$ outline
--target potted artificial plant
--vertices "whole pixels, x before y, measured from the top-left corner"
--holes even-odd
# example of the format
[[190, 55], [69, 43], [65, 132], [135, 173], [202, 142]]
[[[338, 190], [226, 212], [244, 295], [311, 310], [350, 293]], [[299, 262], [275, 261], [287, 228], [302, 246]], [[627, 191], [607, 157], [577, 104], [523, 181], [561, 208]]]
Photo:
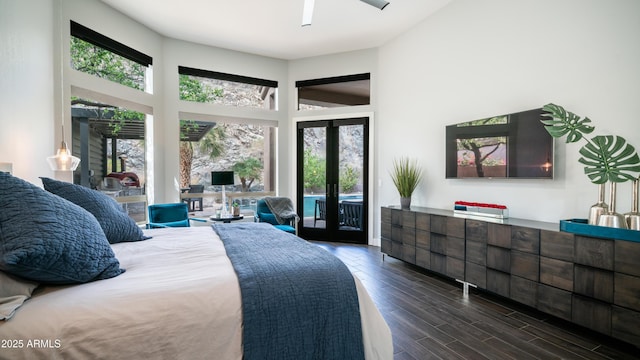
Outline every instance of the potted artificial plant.
[[235, 216], [239, 216], [240, 214], [240, 205], [238, 201], [236, 200], [234, 200], [232, 204], [232, 215]]
[[397, 160], [394, 160], [391, 175], [394, 184], [399, 192], [401, 200], [401, 209], [410, 209], [411, 197], [413, 192], [416, 188], [422, 177], [422, 170], [416, 161], [405, 157], [403, 157]]

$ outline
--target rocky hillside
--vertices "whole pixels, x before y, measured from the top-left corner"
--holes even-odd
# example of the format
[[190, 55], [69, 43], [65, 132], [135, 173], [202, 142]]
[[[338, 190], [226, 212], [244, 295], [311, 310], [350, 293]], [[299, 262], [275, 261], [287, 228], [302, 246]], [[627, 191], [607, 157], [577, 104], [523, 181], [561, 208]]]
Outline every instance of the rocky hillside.
[[[192, 167], [192, 184], [210, 185], [210, 171], [217, 171], [230, 170], [234, 164], [249, 157], [254, 157], [264, 161], [264, 133], [269, 130], [262, 126], [239, 124], [218, 124], [224, 127], [227, 136], [224, 140], [224, 153], [219, 157], [211, 159], [208, 153], [203, 152], [198, 145], [194, 142], [194, 157]], [[349, 166], [362, 173], [362, 164], [363, 135], [360, 127], [353, 127], [341, 132], [340, 141], [341, 167]], [[144, 143], [140, 141], [131, 141], [119, 140], [118, 145], [118, 152], [127, 156], [127, 170], [135, 172], [140, 175], [144, 173], [142, 170], [144, 166]], [[305, 148], [310, 148], [315, 154], [324, 154], [326, 150], [323, 130], [314, 130], [306, 131], [304, 136]], [[256, 181], [253, 185], [252, 190], [262, 190], [262, 181]], [[140, 180], [144, 181], [143, 175]]]
[[[265, 151], [264, 146], [265, 135], [269, 135], [269, 128], [262, 126], [243, 124], [223, 124], [217, 124], [225, 129], [224, 152], [221, 156], [212, 159], [209, 153], [204, 152], [198, 144], [194, 143], [194, 153], [191, 174], [191, 183], [209, 186], [211, 179], [210, 175], [211, 171], [231, 170], [234, 164], [250, 157], [257, 158], [264, 162]], [[263, 107], [264, 88], [253, 85], [207, 79], [199, 79], [213, 88], [222, 89], [221, 95], [212, 102], [230, 106], [238, 106]], [[362, 164], [363, 134], [359, 126], [341, 128], [340, 140], [341, 168], [348, 166], [362, 173]], [[126, 141], [120, 140], [118, 146], [118, 151], [127, 156], [127, 169], [143, 175], [144, 153], [144, 143], [140, 141]], [[314, 153], [323, 155], [326, 151], [323, 130], [313, 129], [308, 129], [304, 135], [305, 148], [310, 148]], [[251, 189], [259, 191], [263, 189], [262, 181], [255, 181]]]

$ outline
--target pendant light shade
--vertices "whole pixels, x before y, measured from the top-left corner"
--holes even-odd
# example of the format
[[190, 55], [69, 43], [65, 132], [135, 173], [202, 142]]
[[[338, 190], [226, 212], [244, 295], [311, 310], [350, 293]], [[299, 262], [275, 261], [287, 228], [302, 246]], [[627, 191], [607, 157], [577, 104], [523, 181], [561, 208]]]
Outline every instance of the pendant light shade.
[[47, 161], [52, 170], [57, 171], [75, 171], [78, 166], [80, 162], [79, 158], [72, 155], [67, 146], [66, 142], [63, 140], [60, 147], [57, 151], [56, 155], [47, 157]]

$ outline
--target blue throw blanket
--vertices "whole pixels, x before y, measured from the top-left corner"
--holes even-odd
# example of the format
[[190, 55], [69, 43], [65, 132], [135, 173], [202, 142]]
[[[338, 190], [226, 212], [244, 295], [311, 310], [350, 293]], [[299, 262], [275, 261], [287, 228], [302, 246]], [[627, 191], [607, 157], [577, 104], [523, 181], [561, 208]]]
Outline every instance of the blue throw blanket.
[[222, 240], [239, 280], [242, 296], [243, 318], [243, 342], [244, 360], [263, 359], [323, 359], [348, 360], [364, 359], [361, 324], [357, 292], [352, 274], [342, 262], [330, 253], [295, 236], [277, 229], [267, 223], [232, 223], [212, 225]]

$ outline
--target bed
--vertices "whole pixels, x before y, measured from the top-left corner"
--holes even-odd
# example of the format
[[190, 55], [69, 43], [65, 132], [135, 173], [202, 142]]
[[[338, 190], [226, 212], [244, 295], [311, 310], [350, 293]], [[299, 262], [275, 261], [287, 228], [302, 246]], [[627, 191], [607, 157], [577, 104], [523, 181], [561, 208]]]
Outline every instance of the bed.
[[[243, 311], [246, 301], [243, 297], [238, 273], [224, 245], [235, 240], [222, 239], [220, 235], [234, 233], [232, 224], [220, 224], [224, 231], [220, 232], [211, 227], [198, 227], [145, 230], [142, 241], [125, 241], [109, 244], [120, 269], [126, 271], [103, 279], [68, 285], [40, 285], [9, 319], [0, 322], [0, 359], [235, 359], [260, 358], [245, 353], [249, 339], [243, 337], [247, 327]], [[393, 351], [390, 330], [360, 281], [354, 276], [350, 276], [355, 286], [361, 331], [362, 350], [365, 359], [392, 359]], [[319, 353], [296, 354], [287, 350], [281, 356], [269, 358], [330, 358]], [[334, 257], [321, 248], [283, 232], [300, 247], [302, 253], [314, 248]], [[265, 228], [266, 224], [250, 224], [258, 227], [244, 229], [259, 234], [265, 229], [263, 241], [268, 242], [274, 234]], [[0, 236], [7, 236], [6, 221], [0, 224]], [[278, 333], [272, 341], [286, 341], [288, 336]], [[279, 302], [273, 292], [265, 301]], [[275, 289], [283, 284], [279, 281], [269, 286]], [[259, 247], [250, 251], [259, 255], [262, 251]], [[274, 334], [261, 334], [267, 339]], [[270, 318], [269, 322], [277, 322], [278, 318]], [[274, 331], [270, 327], [262, 332]], [[234, 244], [243, 244], [237, 239]], [[286, 254], [293, 258], [297, 254]]]

